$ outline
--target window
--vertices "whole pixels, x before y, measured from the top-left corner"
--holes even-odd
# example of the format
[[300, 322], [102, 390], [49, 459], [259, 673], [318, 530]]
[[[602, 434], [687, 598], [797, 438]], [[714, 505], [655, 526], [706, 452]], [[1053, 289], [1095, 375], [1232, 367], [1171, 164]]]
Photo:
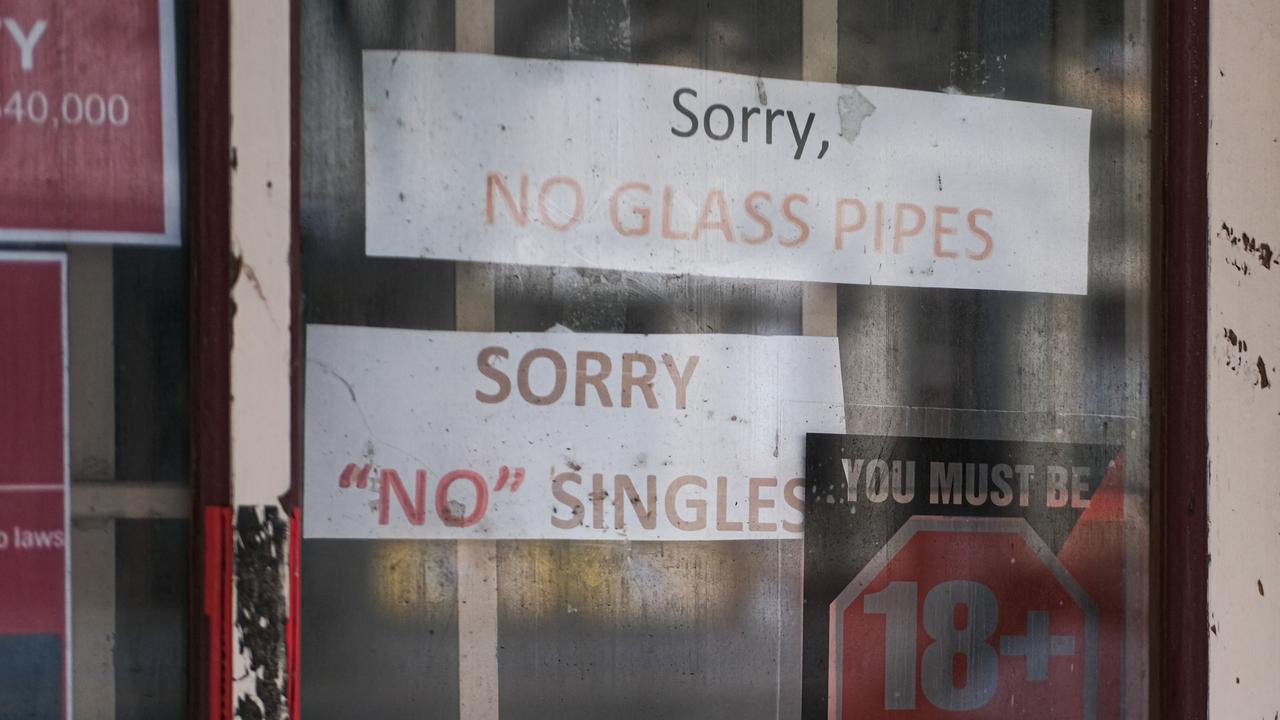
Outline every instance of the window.
[[826, 713], [981, 712], [992, 703], [1055, 708], [1066, 716], [1147, 718], [1149, 582], [1152, 205], [1151, 3], [943, 2], [498, 2], [301, 4], [300, 212], [307, 339], [304, 488], [302, 706], [307, 717], [549, 717], [826, 717]]

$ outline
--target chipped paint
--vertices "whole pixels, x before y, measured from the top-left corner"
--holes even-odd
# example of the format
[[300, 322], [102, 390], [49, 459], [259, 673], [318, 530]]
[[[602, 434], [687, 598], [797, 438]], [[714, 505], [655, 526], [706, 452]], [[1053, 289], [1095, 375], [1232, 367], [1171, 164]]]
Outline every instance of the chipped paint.
[[232, 590], [230, 655], [219, 669], [230, 684], [233, 716], [243, 720], [279, 720], [290, 717], [290, 688], [297, 688], [290, 675], [289, 626], [290, 574], [289, 517], [279, 501], [289, 492], [293, 471], [293, 397], [294, 354], [292, 157], [291, 4], [232, 0], [230, 7], [230, 114], [236, 120], [231, 124], [230, 225], [233, 273], [229, 301], [233, 309], [230, 367], [230, 476], [234, 524], [231, 575]]
[[287, 682], [286, 632], [289, 602], [287, 580], [289, 569], [286, 551], [289, 533], [289, 521], [279, 507], [239, 506], [236, 515], [233, 564], [235, 605], [233, 630], [237, 672], [234, 687], [235, 718], [242, 720], [282, 720], [288, 717], [286, 692]]
[[[1218, 345], [1214, 350], [1214, 358], [1236, 375], [1244, 378], [1250, 385], [1263, 389], [1269, 388], [1271, 384], [1269, 380], [1267, 363], [1262, 356], [1250, 353], [1248, 342], [1231, 328], [1224, 328]], [[1230, 347], [1220, 347], [1224, 344]], [[1273, 367], [1270, 372], [1276, 372]]]
[[1280, 685], [1274, 681], [1280, 661], [1280, 609], [1264, 589], [1280, 581], [1280, 494], [1276, 490], [1280, 453], [1280, 396], [1272, 386], [1280, 350], [1280, 283], [1275, 271], [1280, 222], [1275, 199], [1280, 190], [1280, 100], [1280, 84], [1261, 81], [1257, 69], [1280, 64], [1280, 4], [1272, 2], [1232, 2], [1209, 0], [1210, 63], [1219, 70], [1208, 77], [1210, 104], [1208, 159], [1210, 221], [1206, 234], [1209, 268], [1210, 357], [1208, 364], [1208, 503], [1210, 564], [1208, 570], [1209, 718], [1274, 718], [1280, 716]]
[[1274, 252], [1269, 243], [1260, 241], [1257, 237], [1252, 236], [1247, 232], [1241, 232], [1237, 234], [1236, 230], [1224, 222], [1221, 226], [1216, 235], [1218, 239], [1226, 241], [1230, 246], [1239, 248], [1243, 252], [1257, 259], [1263, 269], [1270, 271], [1274, 257]]

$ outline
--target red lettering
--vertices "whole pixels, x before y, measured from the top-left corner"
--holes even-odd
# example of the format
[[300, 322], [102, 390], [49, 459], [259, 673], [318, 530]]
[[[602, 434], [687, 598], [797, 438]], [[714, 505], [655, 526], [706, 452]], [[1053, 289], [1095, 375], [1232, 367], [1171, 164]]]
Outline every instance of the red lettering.
[[[436, 511], [446, 526], [455, 527], [468, 527], [477, 523], [484, 515], [487, 509], [488, 499], [488, 490], [483, 477], [471, 470], [454, 470], [445, 475], [438, 484], [435, 495]], [[465, 480], [472, 483], [476, 492], [476, 505], [470, 514], [464, 515], [455, 514], [450, 506], [449, 495], [449, 490], [454, 482], [459, 480]]]
[[518, 226], [525, 227], [528, 221], [528, 204], [527, 200], [528, 176], [522, 174], [520, 184], [520, 201], [518, 209], [509, 189], [501, 175], [492, 172], [487, 175], [486, 190], [486, 216], [488, 225], [493, 225], [495, 221], [494, 194], [495, 188], [503, 198], [508, 208], [509, 213], [513, 216]]
[[415, 500], [411, 502], [400, 477], [396, 471], [391, 469], [382, 469], [380, 473], [379, 504], [379, 524], [388, 525], [390, 521], [390, 510], [389, 493], [394, 492], [404, 514], [412, 525], [421, 526], [425, 521], [425, 499], [427, 478], [425, 470], [418, 470], [416, 476]]

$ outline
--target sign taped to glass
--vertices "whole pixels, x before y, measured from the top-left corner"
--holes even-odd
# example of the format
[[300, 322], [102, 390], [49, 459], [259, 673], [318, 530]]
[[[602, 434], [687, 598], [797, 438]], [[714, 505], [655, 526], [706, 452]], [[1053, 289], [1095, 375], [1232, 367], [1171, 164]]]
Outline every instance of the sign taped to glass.
[[380, 255], [763, 279], [1080, 294], [1087, 292], [1090, 110], [937, 93], [773, 79], [649, 65], [517, 59], [451, 53], [366, 51], [364, 61], [367, 253]]
[[804, 432], [843, 430], [838, 350], [835, 338], [722, 335], [650, 335], [437, 332], [311, 325], [308, 330], [304, 533], [310, 538], [686, 540], [764, 540], [801, 537]]
[[1055, 717], [1083, 720], [1120, 716], [1124, 684], [1125, 570], [1124, 525], [1124, 460], [1121, 448], [1113, 445], [1017, 442], [843, 435], [809, 435], [807, 449], [804, 642], [805, 678], [827, 680], [805, 684], [804, 717], [861, 718], [1007, 717], [1038, 717], [1051, 707]]

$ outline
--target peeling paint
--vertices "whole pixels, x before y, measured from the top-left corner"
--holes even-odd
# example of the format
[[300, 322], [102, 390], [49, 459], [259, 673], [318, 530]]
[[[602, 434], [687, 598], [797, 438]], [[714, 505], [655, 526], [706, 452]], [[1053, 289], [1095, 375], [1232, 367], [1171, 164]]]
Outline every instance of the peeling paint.
[[[1253, 385], [1265, 390], [1271, 386], [1266, 361], [1261, 355], [1254, 356], [1249, 353], [1249, 343], [1231, 328], [1223, 328], [1223, 336], [1232, 349], [1225, 351], [1225, 357], [1222, 362], [1228, 369], [1250, 381]], [[1220, 354], [1215, 350], [1215, 357]]]
[[1250, 271], [1248, 263], [1239, 261], [1233, 258], [1226, 258], [1225, 261], [1243, 275], [1249, 275]]
[[[1239, 249], [1258, 260], [1263, 269], [1270, 270], [1275, 258], [1273, 249], [1267, 242], [1261, 242], [1255, 237], [1246, 232], [1237, 233], [1235, 229], [1224, 222], [1216, 234], [1219, 239], [1227, 241], [1230, 245]], [[1228, 258], [1228, 262], [1240, 269], [1240, 265]], [[1244, 274], [1249, 274], [1245, 263]]]
[[241, 276], [249, 283], [260, 300], [270, 322], [279, 330], [285, 330], [276, 316], [272, 309], [272, 305], [264, 292], [262, 284], [252, 266], [243, 260], [241, 256], [237, 255], [237, 277], [233, 287], [237, 285]]
[[286, 625], [288, 616], [286, 543], [289, 529], [287, 519], [278, 507], [239, 506], [236, 516], [234, 554], [235, 607], [234, 629], [243, 676], [236, 678], [235, 718], [242, 720], [282, 720], [288, 717], [286, 691]]

